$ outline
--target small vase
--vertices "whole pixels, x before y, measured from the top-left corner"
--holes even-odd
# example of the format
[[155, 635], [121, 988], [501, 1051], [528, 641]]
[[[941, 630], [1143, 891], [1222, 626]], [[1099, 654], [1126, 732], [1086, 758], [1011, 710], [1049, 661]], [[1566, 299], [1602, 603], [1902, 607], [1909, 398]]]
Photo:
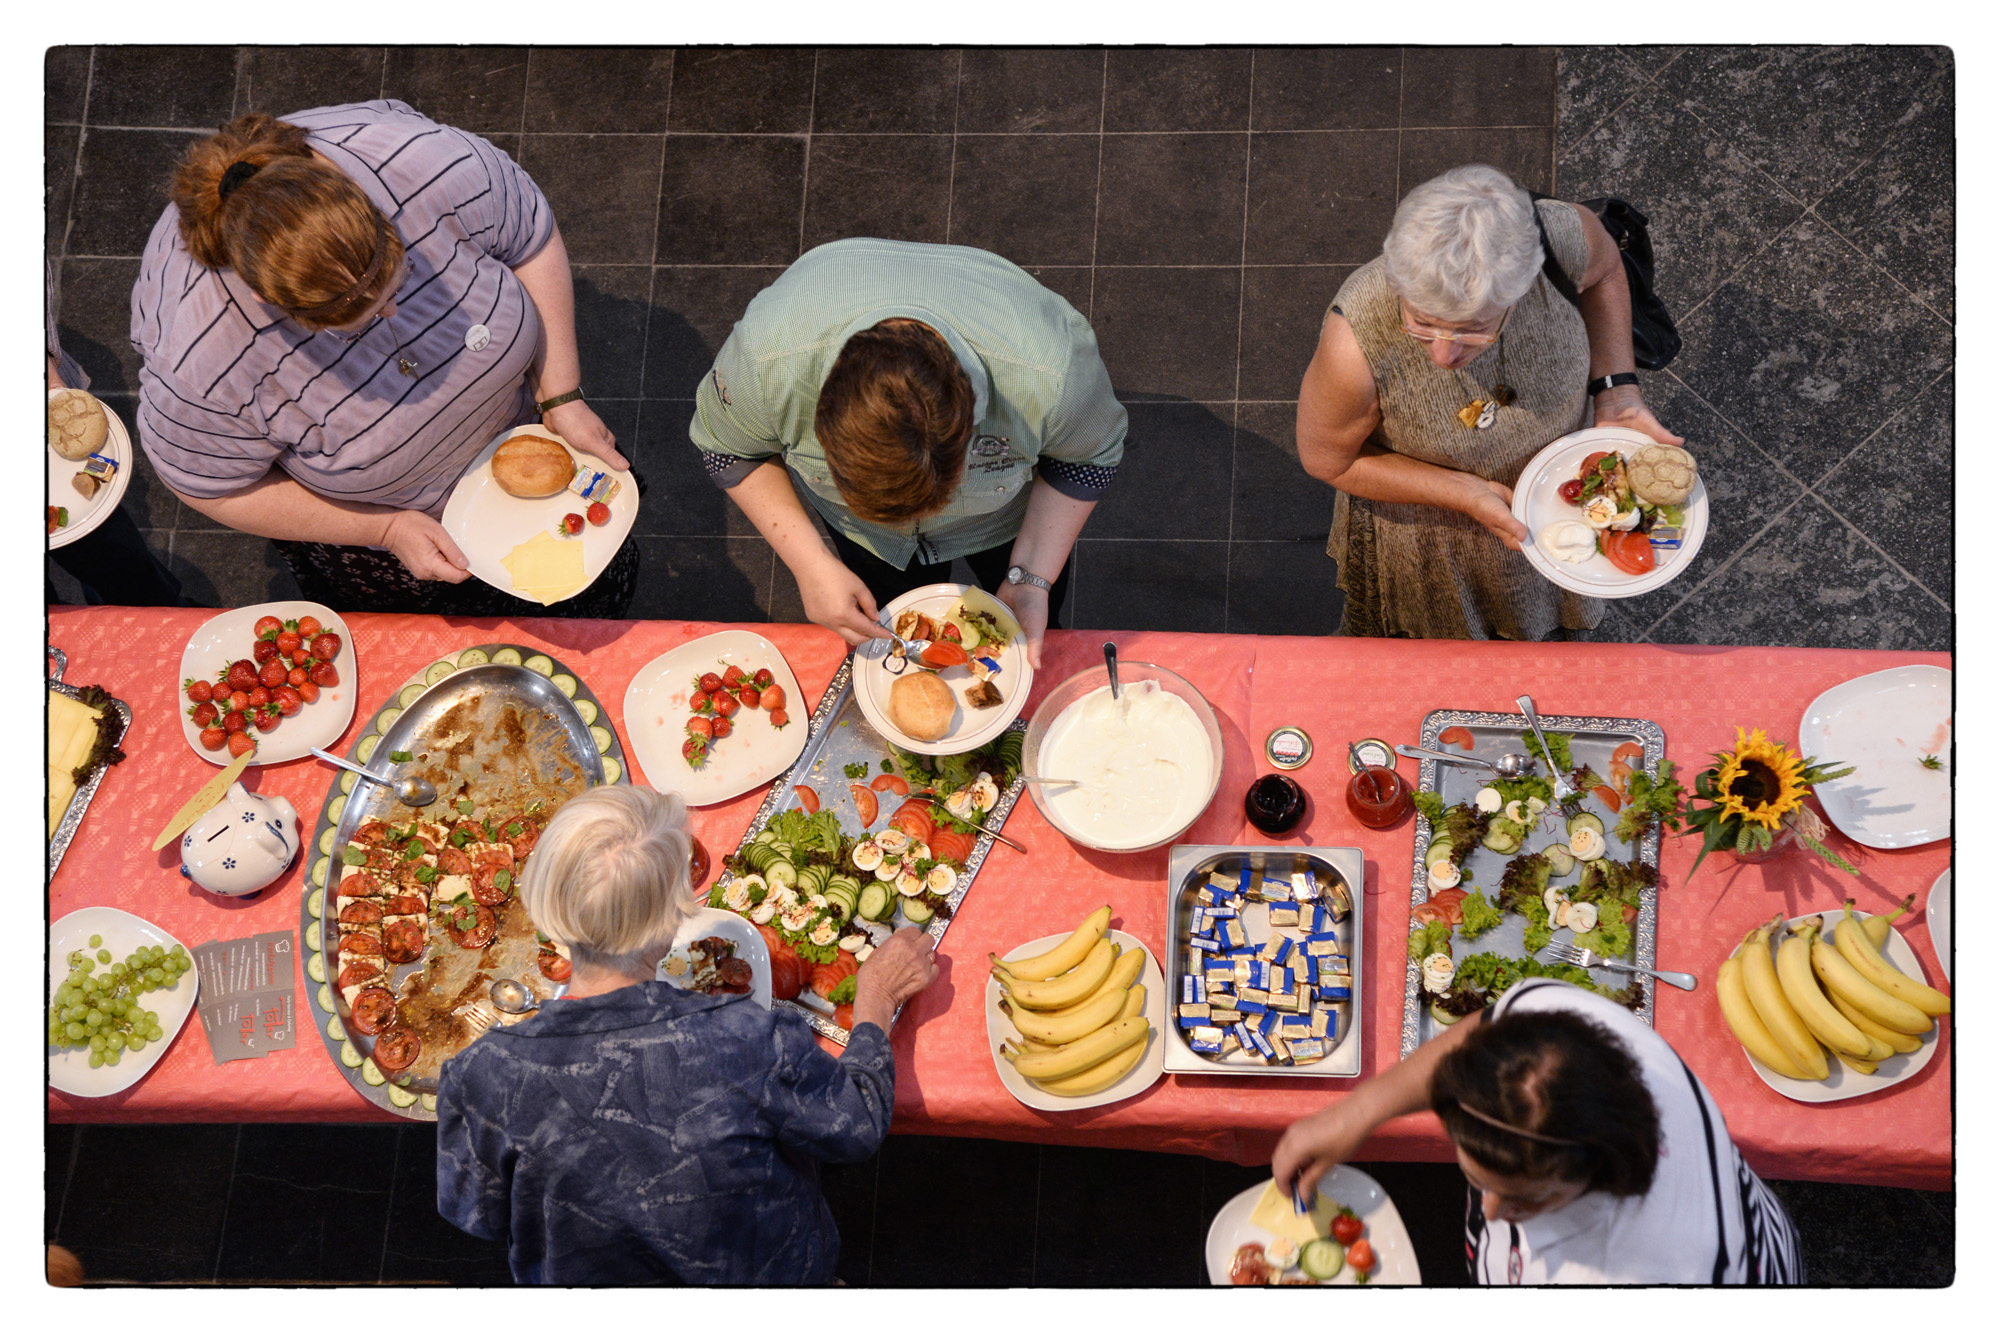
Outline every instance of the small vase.
[[1797, 847], [1797, 833], [1789, 823], [1785, 823], [1773, 834], [1769, 848], [1740, 853], [1728, 848], [1730, 854], [1743, 863], [1760, 864], [1776, 860], [1791, 853]]

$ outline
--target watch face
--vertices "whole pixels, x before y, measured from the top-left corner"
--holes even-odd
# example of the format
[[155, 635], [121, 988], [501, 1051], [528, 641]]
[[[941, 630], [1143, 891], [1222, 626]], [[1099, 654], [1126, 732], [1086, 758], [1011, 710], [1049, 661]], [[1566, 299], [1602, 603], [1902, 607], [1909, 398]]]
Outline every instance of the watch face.
[[1024, 578], [1024, 573], [1021, 566], [1012, 566], [1007, 572], [1006, 579], [1009, 584], [1020, 584]]

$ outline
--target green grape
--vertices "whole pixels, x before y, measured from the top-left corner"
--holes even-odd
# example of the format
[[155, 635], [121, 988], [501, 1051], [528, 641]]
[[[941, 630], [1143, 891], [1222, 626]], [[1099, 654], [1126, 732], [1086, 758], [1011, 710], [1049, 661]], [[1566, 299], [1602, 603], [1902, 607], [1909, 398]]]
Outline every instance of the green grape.
[[99, 963], [109, 964], [112, 960], [112, 956], [109, 950], [105, 949], [99, 949], [96, 956]]
[[161, 968], [155, 966], [149, 968], [145, 974], [147, 981], [156, 985], [164, 980], [164, 975]]
[[189, 956], [184, 948], [181, 944], [176, 943], [171, 952], [176, 959], [186, 962]]
[[94, 1051], [102, 1051], [105, 1047], [107, 1039], [102, 1033], [93, 1033], [88, 1040], [89, 1047]]
[[89, 938], [88, 943], [91, 948], [96, 948], [102, 945], [103, 941], [101, 934], [92, 934]]
[[115, 979], [122, 980], [128, 976], [129, 970], [125, 963], [119, 962], [112, 965], [109, 970], [110, 975]]
[[107, 1058], [104, 1052], [100, 1051], [92, 1051], [89, 1056], [89, 1067], [94, 1068], [99, 1068], [105, 1065]]
[[72, 1042], [80, 1042], [84, 1040], [88, 1030], [82, 1022], [73, 1020], [68, 1023], [65, 1029], [66, 1034]]
[[143, 1013], [143, 1019], [147, 1025], [157, 1025], [158, 1020], [157, 1015], [154, 1011], [146, 1010]]
[[105, 1023], [105, 1016], [100, 1012], [93, 1009], [86, 1016], [84, 1020], [86, 1027], [94, 1031]]
[[145, 1045], [145, 1038], [135, 1031], [126, 1035], [125, 1042], [128, 1048], [134, 1052], [138, 1051]]
[[115, 1047], [107, 1050], [104, 1054], [103, 1060], [106, 1065], [115, 1066], [120, 1063], [120, 1051]]

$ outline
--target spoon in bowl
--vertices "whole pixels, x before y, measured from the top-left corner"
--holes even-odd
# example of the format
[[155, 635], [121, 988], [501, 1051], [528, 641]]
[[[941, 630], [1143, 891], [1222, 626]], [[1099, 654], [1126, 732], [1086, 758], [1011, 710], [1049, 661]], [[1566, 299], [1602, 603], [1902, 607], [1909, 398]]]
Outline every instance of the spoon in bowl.
[[1113, 699], [1118, 701], [1122, 696], [1118, 673], [1117, 648], [1115, 642], [1107, 641], [1102, 645]]
[[354, 773], [367, 780], [390, 788], [403, 804], [421, 808], [432, 804], [439, 798], [435, 786], [427, 780], [412, 776], [396, 780], [376, 773], [314, 746], [309, 752], [335, 766]]

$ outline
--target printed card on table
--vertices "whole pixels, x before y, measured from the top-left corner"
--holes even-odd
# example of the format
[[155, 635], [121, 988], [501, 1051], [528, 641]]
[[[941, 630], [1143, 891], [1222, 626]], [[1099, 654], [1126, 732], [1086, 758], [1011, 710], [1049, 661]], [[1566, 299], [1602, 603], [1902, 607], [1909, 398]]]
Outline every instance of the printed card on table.
[[192, 952], [201, 980], [199, 1012], [216, 1064], [259, 1056], [295, 1046], [294, 993], [296, 958], [293, 932], [279, 931], [236, 940], [216, 941], [196, 947]]

